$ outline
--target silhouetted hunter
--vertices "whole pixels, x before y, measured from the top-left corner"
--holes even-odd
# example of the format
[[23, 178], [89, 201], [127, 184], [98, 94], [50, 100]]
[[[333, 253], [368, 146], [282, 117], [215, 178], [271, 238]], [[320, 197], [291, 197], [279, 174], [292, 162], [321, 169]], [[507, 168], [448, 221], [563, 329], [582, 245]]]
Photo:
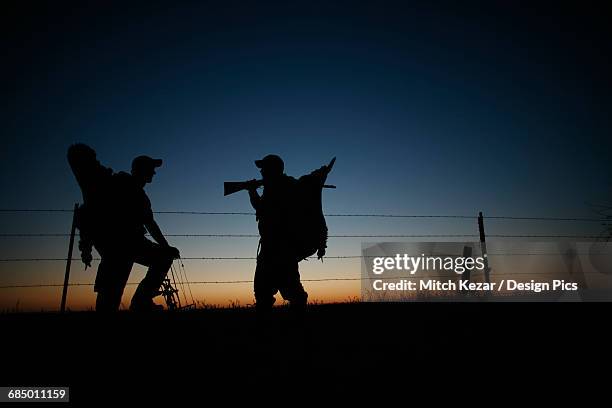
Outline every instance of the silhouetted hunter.
[[[94, 289], [97, 293], [96, 311], [117, 311], [134, 262], [150, 267], [145, 277], [140, 283], [132, 299], [130, 309], [137, 311], [150, 311], [160, 307], [153, 302], [153, 298], [159, 294], [159, 289], [174, 259], [179, 257], [179, 250], [169, 245], [154, 219], [150, 201], [144, 189], [145, 185], [151, 182], [155, 173], [155, 168], [161, 166], [163, 160], [142, 156], [133, 159], [131, 174], [121, 172], [113, 174], [112, 170], [104, 167], [96, 160], [95, 152], [86, 145], [72, 145], [68, 152], [68, 159], [83, 193], [84, 204], [79, 211], [77, 224], [81, 235], [80, 247], [83, 261], [86, 265], [91, 266], [91, 246], [94, 246], [101, 256]], [[147, 230], [156, 242], [152, 242], [145, 237]]]
[[[306, 307], [308, 295], [300, 281], [298, 262], [316, 253], [321, 260], [325, 254], [327, 235], [327, 228], [321, 206], [321, 191], [323, 187], [334, 187], [324, 185], [327, 175], [331, 171], [335, 157], [330, 164], [297, 179], [284, 174], [284, 162], [279, 156], [270, 155], [254, 162], [261, 172], [262, 180], [253, 180], [243, 183], [225, 183], [225, 195], [244, 189], [248, 190], [252, 206], [256, 211], [260, 240], [254, 283], [257, 313], [270, 311], [276, 300], [274, 296], [279, 290], [284, 299], [288, 300], [293, 311], [302, 312]], [[261, 197], [257, 192], [257, 188], [263, 185], [263, 193]]]

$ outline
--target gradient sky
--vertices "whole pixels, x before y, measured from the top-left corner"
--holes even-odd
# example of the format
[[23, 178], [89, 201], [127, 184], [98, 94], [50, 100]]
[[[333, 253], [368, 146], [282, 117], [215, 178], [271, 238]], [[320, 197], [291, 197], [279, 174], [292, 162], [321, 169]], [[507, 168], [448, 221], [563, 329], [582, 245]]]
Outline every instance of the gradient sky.
[[[299, 176], [337, 157], [337, 163], [328, 180], [339, 188], [323, 194], [326, 213], [440, 214], [542, 216], [595, 216], [587, 202], [604, 201], [610, 193], [611, 101], [609, 13], [595, 9], [561, 8], [557, 3], [524, 6], [442, 2], [150, 2], [126, 6], [118, 2], [101, 2], [97, 5], [49, 1], [3, 9], [3, 85], [5, 105], [1, 111], [3, 147], [0, 153], [0, 208], [71, 208], [81, 195], [64, 156], [71, 142], [91, 144], [104, 164], [116, 170], [128, 170], [132, 158], [143, 153], [165, 159], [152, 185], [146, 186], [155, 210], [251, 211], [246, 192], [223, 198], [222, 181], [250, 179], [259, 175], [252, 161], [272, 152], [284, 157], [287, 174]], [[328, 218], [330, 234], [476, 234], [474, 221]], [[254, 217], [159, 215], [158, 222], [166, 233], [257, 233]], [[185, 256], [254, 256], [258, 240], [251, 238], [200, 239], [170, 238]], [[0, 233], [69, 232], [70, 214], [0, 214]], [[64, 264], [51, 262], [31, 264], [0, 263], [0, 285], [62, 282]], [[0, 238], [0, 258], [65, 256], [68, 244], [65, 238]], [[191, 280], [252, 279], [254, 261], [184, 262]], [[0, 307], [57, 308], [60, 289], [1, 290]], [[598, 232], [600, 225], [511, 223], [491, 220], [487, 232]], [[303, 279], [359, 276], [360, 261], [330, 261], [302, 265]], [[251, 285], [197, 285], [197, 298], [222, 305], [230, 299], [251, 303]], [[306, 283], [311, 299], [342, 300], [359, 294], [359, 282]], [[361, 239], [330, 239], [329, 255], [359, 255]], [[89, 307], [93, 299], [91, 287], [71, 288], [69, 303], [75, 308]], [[92, 282], [94, 273], [74, 263], [72, 282]], [[144, 272], [136, 267], [131, 280], [138, 281]]]

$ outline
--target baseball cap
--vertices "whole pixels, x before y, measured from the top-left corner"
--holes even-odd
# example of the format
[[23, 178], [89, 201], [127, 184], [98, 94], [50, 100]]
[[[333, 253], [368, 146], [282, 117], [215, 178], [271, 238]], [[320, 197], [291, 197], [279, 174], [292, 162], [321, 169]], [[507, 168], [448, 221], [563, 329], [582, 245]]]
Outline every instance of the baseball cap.
[[162, 165], [162, 159], [154, 159], [146, 155], [142, 155], [137, 157], [133, 159], [132, 164], [132, 170], [137, 169], [153, 169]]
[[282, 159], [278, 155], [270, 154], [259, 160], [255, 160], [255, 165], [259, 168], [274, 168], [278, 169], [282, 172], [284, 169], [284, 163]]

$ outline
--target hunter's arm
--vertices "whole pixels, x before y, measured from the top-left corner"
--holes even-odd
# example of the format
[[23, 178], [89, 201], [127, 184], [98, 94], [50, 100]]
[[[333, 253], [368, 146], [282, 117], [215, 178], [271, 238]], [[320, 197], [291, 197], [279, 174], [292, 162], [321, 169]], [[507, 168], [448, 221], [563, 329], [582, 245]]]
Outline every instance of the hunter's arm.
[[261, 198], [257, 192], [256, 188], [253, 188], [248, 190], [250, 201], [252, 206], [255, 210], [256, 212], [259, 211], [260, 206], [261, 202]]
[[167, 241], [163, 235], [160, 228], [154, 219], [151, 216], [151, 218], [147, 220], [145, 226], [147, 230], [151, 235], [154, 240], [158, 243], [163, 246], [169, 246], [168, 242]]

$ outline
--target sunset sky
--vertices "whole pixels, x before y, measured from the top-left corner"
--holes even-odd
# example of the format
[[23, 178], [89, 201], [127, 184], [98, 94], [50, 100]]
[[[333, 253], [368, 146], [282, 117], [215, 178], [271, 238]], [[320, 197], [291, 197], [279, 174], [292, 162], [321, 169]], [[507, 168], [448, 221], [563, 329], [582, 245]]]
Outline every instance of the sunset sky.
[[[78, 141], [94, 147], [101, 162], [117, 171], [128, 170], [133, 157], [145, 154], [165, 160], [152, 184], [146, 187], [155, 211], [251, 212], [246, 192], [223, 197], [223, 181], [252, 179], [260, 176], [252, 161], [272, 152], [284, 158], [288, 175], [300, 176], [338, 157], [328, 182], [339, 187], [324, 192], [324, 210], [332, 215], [349, 213], [488, 215], [564, 217], [596, 217], [591, 203], [609, 199], [611, 189], [610, 40], [605, 31], [610, 18], [602, 10], [562, 9], [555, 2], [548, 6], [494, 6], [490, 3], [398, 2], [165, 2], [126, 6], [119, 2], [101, 2], [96, 6], [47, 1], [8, 8], [2, 12], [3, 83], [6, 105], [0, 110], [3, 142], [0, 152], [0, 209], [50, 208], [69, 209], [82, 197], [66, 161], [66, 147]], [[475, 219], [328, 218], [329, 234], [478, 234]], [[167, 234], [256, 234], [254, 216], [188, 215], [159, 214], [156, 219]], [[168, 238], [187, 257], [255, 257], [257, 238]], [[70, 213], [4, 213], [0, 213], [0, 234], [70, 232]], [[61, 262], [0, 262], [0, 286], [62, 282], [65, 265]], [[0, 258], [59, 258], [67, 256], [67, 237], [0, 238]], [[255, 266], [253, 260], [184, 260], [190, 281], [251, 280]], [[487, 233], [600, 233], [598, 223], [561, 223], [487, 220]], [[58, 309], [61, 288], [0, 289], [0, 309]], [[209, 304], [227, 304], [230, 299], [252, 304], [251, 283], [193, 285], [194, 297]], [[324, 261], [301, 263], [302, 279], [360, 277], [360, 259]], [[340, 301], [359, 295], [359, 281], [304, 282], [311, 300]], [[363, 238], [330, 238], [328, 255], [359, 255]], [[72, 287], [67, 302], [73, 310], [93, 307], [93, 287]], [[95, 272], [73, 262], [71, 282], [93, 283]], [[139, 282], [145, 270], [137, 266], [129, 281]], [[127, 287], [123, 304], [128, 304], [134, 286]]]

